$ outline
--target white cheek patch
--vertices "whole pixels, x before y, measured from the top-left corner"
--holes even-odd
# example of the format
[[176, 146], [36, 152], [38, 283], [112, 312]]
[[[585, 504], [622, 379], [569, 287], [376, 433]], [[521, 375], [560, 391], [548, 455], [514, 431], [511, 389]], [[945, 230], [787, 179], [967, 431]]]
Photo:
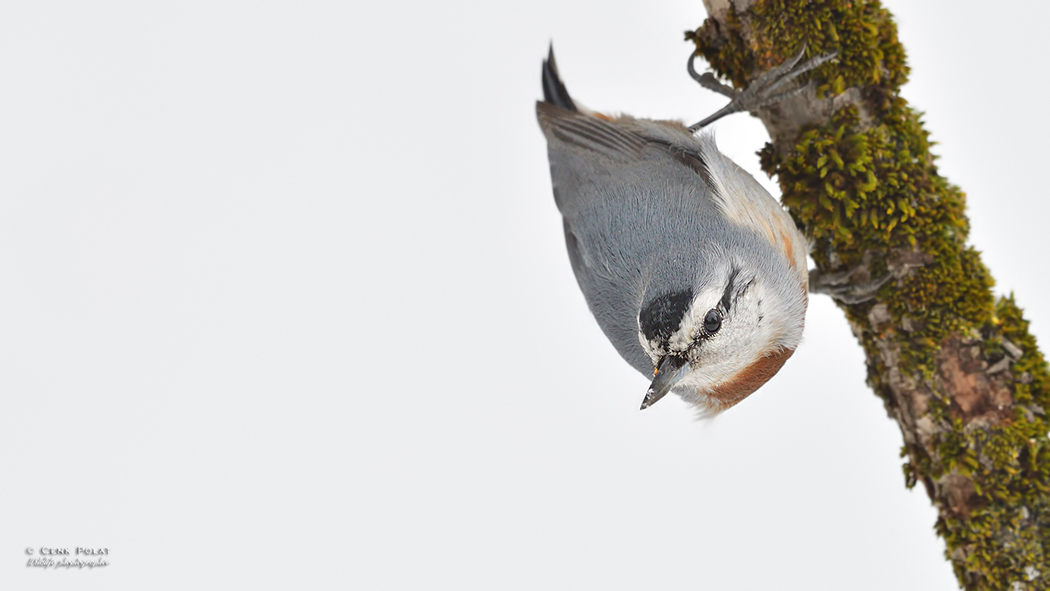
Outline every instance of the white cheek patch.
[[[765, 317], [764, 307], [768, 302], [768, 295], [761, 282], [755, 282], [735, 300], [720, 330], [695, 349], [697, 355], [692, 361], [692, 371], [679, 384], [697, 395], [707, 393], [736, 378], [740, 372], [771, 349], [778, 348], [776, 336], [778, 331], [776, 323]], [[697, 319], [696, 327], [703, 320]]]
[[672, 335], [668, 342], [668, 346], [670, 350], [678, 352], [685, 352], [692, 344], [697, 333], [688, 315], [683, 321], [681, 328], [676, 333]]
[[644, 351], [652, 361], [655, 367], [660, 359], [668, 352], [663, 349], [662, 344], [657, 340], [648, 340], [640, 330], [638, 332], [639, 341]]

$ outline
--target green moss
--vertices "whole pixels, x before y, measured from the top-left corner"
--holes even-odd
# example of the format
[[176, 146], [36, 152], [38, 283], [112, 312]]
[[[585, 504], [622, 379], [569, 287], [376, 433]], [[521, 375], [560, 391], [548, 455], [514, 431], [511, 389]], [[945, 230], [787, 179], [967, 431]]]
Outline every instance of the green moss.
[[686, 31], [685, 39], [693, 41], [697, 46], [697, 51], [718, 74], [732, 81], [737, 88], [745, 88], [747, 81], [755, 67], [755, 54], [747, 46], [741, 34], [741, 24], [734, 6], [730, 4], [724, 25], [713, 19], [707, 19], [697, 31]]
[[[826, 125], [804, 130], [797, 144], [783, 157], [778, 157], [771, 143], [759, 153], [765, 172], [777, 175], [783, 192], [782, 199], [801, 229], [814, 241], [812, 256], [820, 269], [827, 271], [854, 268], [873, 252], [887, 255], [895, 251], [922, 251], [933, 261], [910, 273], [901, 285], [891, 283], [884, 287], [891, 314], [895, 319], [910, 318], [914, 327], [907, 336], [902, 369], [929, 373], [938, 344], [950, 334], [984, 325], [992, 316], [991, 278], [975, 250], [965, 247], [968, 230], [963, 193], [940, 177], [929, 151], [930, 141], [916, 114], [897, 96], [877, 124], [861, 131], [858, 109], [852, 106], [839, 110]], [[867, 308], [850, 307], [851, 319], [866, 324]], [[886, 273], [886, 259], [872, 265], [874, 273]]]
[[[1050, 405], [1050, 371], [1012, 295], [996, 302], [994, 319], [983, 328], [982, 354], [992, 364], [1005, 356], [1004, 338], [1024, 352], [1012, 365], [1009, 379], [1004, 383], [1013, 401], [1013, 416], [989, 429], [967, 429], [964, 421], [957, 418], [952, 421], [952, 428], [937, 440], [937, 457], [929, 462], [929, 469], [934, 477], [953, 470], [972, 479], [979, 500], [967, 520], [943, 513], [936, 525], [937, 532], [946, 540], [949, 553], [956, 549], [964, 550], [965, 559], [953, 561], [957, 576], [970, 589], [1008, 589], [1016, 581], [1022, 584], [1021, 589], [1047, 589], [1050, 572], [1050, 558], [1046, 551], [1050, 546], [1050, 442], [1046, 436], [1050, 427], [1046, 412]], [[1029, 582], [1028, 576], [1037, 570], [1041, 576]]]
[[876, 2], [847, 2], [839, 0], [767, 0], [756, 2], [749, 10], [749, 22], [758, 24], [753, 46], [749, 46], [742, 34], [742, 23], [731, 2], [724, 27], [713, 19], [708, 19], [698, 30], [686, 32], [686, 38], [696, 43], [698, 53], [704, 57], [716, 73], [730, 80], [739, 88], [745, 88], [756, 66], [763, 71], [783, 62], [786, 57], [793, 55], [806, 43], [808, 58], [837, 51], [840, 59], [837, 65], [827, 64], [818, 68], [813, 77], [824, 81], [819, 90], [837, 93], [849, 87], [867, 87], [870, 99], [876, 106], [886, 102], [891, 94], [882, 91], [889, 88], [899, 88], [907, 79], [908, 72], [903, 48], [898, 41], [896, 28], [889, 13]]
[[[767, 146], [759, 153], [764, 171], [779, 178], [785, 206], [813, 243], [812, 256], [821, 272], [843, 271], [864, 263], [878, 277], [908, 260], [922, 263], [884, 286], [873, 303], [844, 307], [868, 356], [868, 384], [890, 404], [889, 373], [878, 347], [889, 342], [899, 351], [901, 375], [910, 376], [930, 392], [926, 417], [937, 427], [929, 448], [912, 445], [902, 449], [906, 485], [922, 482], [931, 487], [942, 478], [966, 477], [974, 489], [958, 511], [950, 499], [938, 498], [940, 517], [936, 525], [961, 583], [968, 589], [1050, 589], [1050, 372], [1012, 296], [995, 302], [991, 290], [993, 282], [977, 251], [966, 245], [969, 227], [965, 214], [965, 195], [939, 175], [921, 117], [898, 94], [909, 73], [891, 15], [879, 3], [842, 0], [758, 0], [742, 15], [730, 8], [724, 28], [711, 19], [688, 36], [716, 72], [743, 88], [752, 75], [780, 63], [806, 43], [809, 57], [837, 51], [840, 59], [820, 66], [813, 74], [822, 97], [855, 88], [861, 104], [841, 108], [825, 123], [800, 130], [793, 146]], [[1006, 370], [985, 378], [1004, 400], [1000, 409], [990, 409], [994, 420], [975, 420], [943, 388], [937, 358], [945, 345], [966, 353], [976, 363], [992, 367], [1011, 354], [1006, 341], [1024, 351]], [[868, 314], [876, 303], [885, 304], [892, 321], [873, 326]]]
[[[837, 51], [840, 57], [839, 65], [826, 67], [821, 78], [827, 81], [825, 88], [836, 94], [850, 87], [866, 88], [870, 91], [899, 87], [906, 82], [908, 72], [903, 48], [898, 41], [896, 28], [889, 13], [877, 2], [767, 0], [755, 3], [752, 10], [761, 28], [755, 37], [759, 43], [757, 49], [762, 56], [759, 64], [769, 68], [784, 59], [784, 50], [796, 51], [803, 41], [807, 43], [809, 55], [820, 55]], [[889, 95], [882, 93], [871, 98], [883, 103]]]

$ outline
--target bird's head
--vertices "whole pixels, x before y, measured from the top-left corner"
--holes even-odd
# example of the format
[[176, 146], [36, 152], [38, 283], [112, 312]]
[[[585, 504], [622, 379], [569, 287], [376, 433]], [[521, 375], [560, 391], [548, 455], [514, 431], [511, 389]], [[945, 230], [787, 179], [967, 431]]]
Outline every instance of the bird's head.
[[762, 268], [735, 262], [706, 274], [706, 278], [689, 288], [654, 290], [642, 304], [638, 317], [639, 340], [653, 364], [654, 378], [640, 408], [645, 409], [672, 391], [710, 414], [716, 414], [738, 403], [774, 376], [794, 351], [801, 339], [806, 303], [806, 293], [797, 281]]

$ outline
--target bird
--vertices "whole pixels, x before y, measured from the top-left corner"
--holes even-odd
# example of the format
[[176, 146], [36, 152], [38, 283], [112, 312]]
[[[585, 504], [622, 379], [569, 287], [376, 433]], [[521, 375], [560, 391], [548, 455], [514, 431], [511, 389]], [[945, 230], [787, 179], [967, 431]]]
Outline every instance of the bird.
[[722, 85], [711, 74], [697, 75], [690, 56], [688, 73], [704, 86], [733, 98], [733, 103], [692, 127], [676, 121], [605, 115], [588, 109], [572, 98], [558, 72], [552, 45], [542, 65], [543, 100], [536, 103], [536, 114], [547, 143], [553, 194], [562, 218], [570, 264], [590, 310], [604, 334], [627, 363], [652, 380], [640, 406], [643, 411], [672, 392], [697, 409], [700, 416], [714, 416], [739, 403], [772, 378], [797, 349], [802, 338], [808, 301], [807, 240], [781, 205], [754, 178], [718, 150], [713, 135], [700, 129], [723, 115], [770, 104], [805, 89], [788, 85], [794, 78], [835, 56], [821, 56], [797, 66], [805, 50], [758, 78], [743, 92]]

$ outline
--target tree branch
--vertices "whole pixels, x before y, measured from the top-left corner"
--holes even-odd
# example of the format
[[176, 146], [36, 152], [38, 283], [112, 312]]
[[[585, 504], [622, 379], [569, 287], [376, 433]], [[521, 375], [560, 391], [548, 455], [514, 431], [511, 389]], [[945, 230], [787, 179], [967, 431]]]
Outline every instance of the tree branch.
[[1012, 296], [993, 301], [992, 280], [977, 251], [966, 245], [968, 230], [964, 194], [939, 175], [919, 116], [898, 93], [909, 72], [891, 15], [875, 0], [704, 0], [710, 16], [698, 30], [686, 33], [715, 71], [741, 89], [757, 74], [783, 61], [807, 44], [807, 58], [838, 51], [839, 61], [823, 65], [811, 75], [816, 88], [758, 111], [773, 140], [760, 153], [764, 171], [778, 176], [786, 206], [813, 244], [812, 255], [820, 272], [833, 273], [858, 269], [851, 280], [861, 283], [892, 273], [873, 301], [857, 305], [841, 305], [867, 355], [868, 382], [903, 431], [906, 486], [921, 482], [939, 512], [936, 530], [943, 538], [960, 584], [968, 589], [1050, 589], [1050, 420], [1050, 372]]

